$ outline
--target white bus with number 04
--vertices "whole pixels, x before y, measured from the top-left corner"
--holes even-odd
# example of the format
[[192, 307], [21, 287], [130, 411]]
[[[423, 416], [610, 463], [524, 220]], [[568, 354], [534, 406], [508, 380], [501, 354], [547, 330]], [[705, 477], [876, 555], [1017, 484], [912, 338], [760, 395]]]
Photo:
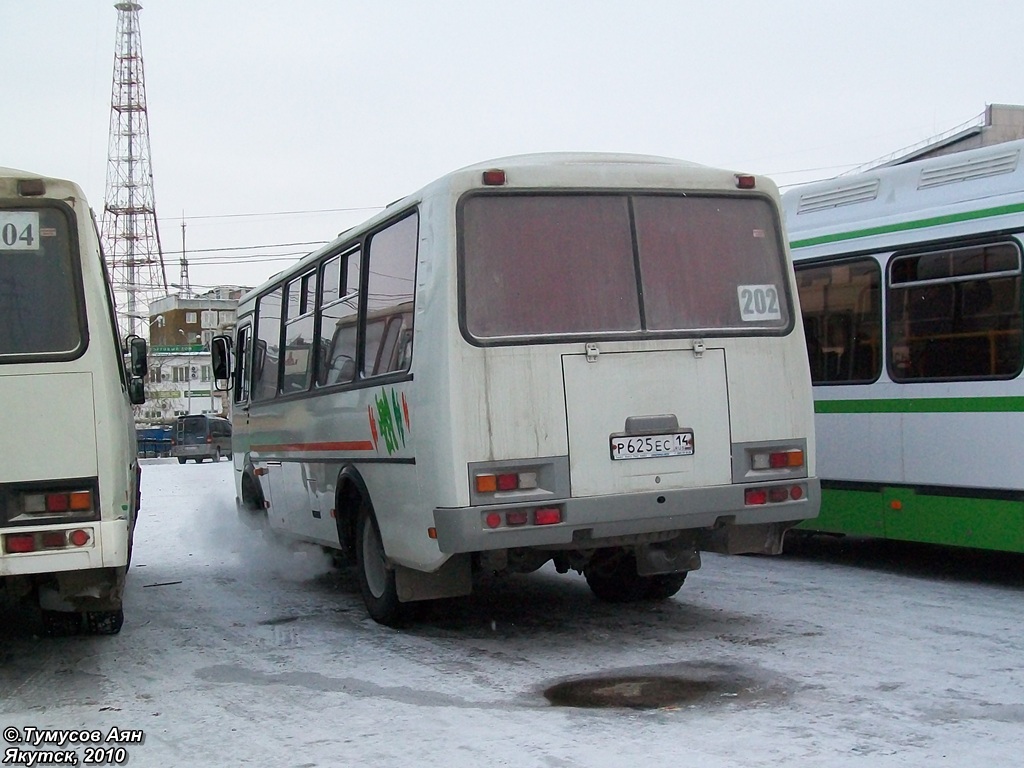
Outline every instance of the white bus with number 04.
[[372, 618], [392, 625], [407, 618], [410, 603], [469, 593], [474, 573], [530, 572], [552, 560], [558, 571], [580, 571], [598, 598], [615, 601], [670, 597], [700, 563], [700, 551], [778, 553], [786, 528], [817, 513], [820, 486], [814, 474], [811, 391], [792, 270], [780, 221], [777, 190], [769, 180], [662, 158], [565, 153], [508, 158], [452, 172], [305, 258], [242, 300], [234, 342], [221, 336], [214, 345], [215, 371], [232, 382], [236, 486], [243, 513], [265, 514], [269, 527], [350, 554], [355, 561], [363, 597]]
[[46, 631], [56, 635], [82, 630], [103, 634], [118, 633], [123, 622], [122, 595], [139, 501], [140, 468], [137, 459], [132, 404], [142, 403], [147, 348], [143, 338], [130, 338], [131, 371], [126, 365], [114, 315], [113, 297], [91, 210], [79, 187], [71, 182], [0, 168], [0, 435], [0, 588], [11, 595], [38, 601]]

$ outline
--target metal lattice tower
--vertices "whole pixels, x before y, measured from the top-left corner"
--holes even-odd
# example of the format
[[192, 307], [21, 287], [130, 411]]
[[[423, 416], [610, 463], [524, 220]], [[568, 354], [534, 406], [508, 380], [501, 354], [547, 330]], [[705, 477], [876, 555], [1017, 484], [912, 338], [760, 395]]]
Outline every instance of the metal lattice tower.
[[102, 235], [108, 267], [112, 281], [121, 336], [132, 332], [148, 337], [148, 306], [151, 301], [169, 293], [157, 222], [150, 151], [149, 131], [139, 19], [140, 4], [132, 2], [117, 2], [118, 17], [112, 92], [105, 202], [102, 220]]

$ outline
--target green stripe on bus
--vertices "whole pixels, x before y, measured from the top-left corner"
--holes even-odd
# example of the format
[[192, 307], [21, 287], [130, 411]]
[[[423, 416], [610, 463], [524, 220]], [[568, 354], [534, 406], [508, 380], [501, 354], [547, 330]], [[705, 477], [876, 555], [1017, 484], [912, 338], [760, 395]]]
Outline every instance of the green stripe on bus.
[[924, 228], [1016, 213], [1024, 212], [1024, 202], [955, 214], [946, 215], [846, 232], [842, 232], [799, 240], [792, 240], [789, 246], [793, 249], [890, 233]]
[[845, 400], [815, 400], [815, 412], [825, 414], [850, 413], [936, 413], [977, 412], [1024, 412], [1024, 397], [1006, 396], [1008, 397], [913, 398], [867, 399]]

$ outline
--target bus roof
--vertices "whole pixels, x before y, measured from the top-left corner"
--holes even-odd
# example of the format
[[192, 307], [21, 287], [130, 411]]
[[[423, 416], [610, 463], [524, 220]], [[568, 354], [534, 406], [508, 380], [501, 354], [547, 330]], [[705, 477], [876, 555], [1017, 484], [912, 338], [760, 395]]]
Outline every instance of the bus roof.
[[[241, 304], [288, 276], [301, 272], [311, 263], [357, 233], [370, 229], [399, 211], [431, 196], [443, 194], [457, 196], [473, 189], [491, 188], [483, 182], [483, 171], [505, 170], [504, 182], [499, 186], [504, 189], [557, 187], [581, 189], [677, 189], [717, 191], [737, 188], [737, 176], [746, 174], [667, 157], [622, 153], [582, 152], [554, 152], [508, 156], [472, 164], [444, 175], [411, 194], [397, 200], [367, 220], [341, 233], [329, 243], [276, 274], [241, 299]], [[777, 187], [770, 178], [757, 175], [755, 193], [777, 194]]]
[[[997, 216], [1004, 205], [1017, 206], [1005, 213], [1024, 212], [1024, 166], [1021, 162], [1024, 139], [872, 170], [796, 187], [783, 194], [783, 206], [791, 247], [798, 248], [839, 239], [848, 240], [882, 234], [911, 217], [921, 223], [917, 228], [949, 222], [940, 218], [984, 212]], [[869, 220], [871, 228], [863, 228]]]
[[62, 197], [72, 196], [80, 198], [85, 196], [78, 184], [69, 180], [7, 167], [0, 167], [0, 194], [11, 196], [20, 196], [15, 183], [24, 180], [42, 180], [47, 191], [41, 197]]

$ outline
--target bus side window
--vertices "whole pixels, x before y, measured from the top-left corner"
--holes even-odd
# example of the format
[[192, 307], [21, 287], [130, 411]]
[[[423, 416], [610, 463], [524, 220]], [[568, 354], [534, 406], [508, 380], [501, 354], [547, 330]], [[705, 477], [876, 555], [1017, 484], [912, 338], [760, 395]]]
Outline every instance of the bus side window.
[[363, 370], [363, 376], [381, 375], [404, 369], [409, 365], [409, 353], [395, 354], [404, 329], [411, 332], [413, 320], [413, 289], [415, 282], [418, 234], [418, 215], [414, 214], [399, 220], [374, 235], [369, 242], [369, 267]]
[[329, 386], [354, 381], [356, 369], [358, 315], [360, 299], [361, 250], [356, 248], [346, 253], [331, 257], [323, 265], [321, 272], [321, 310], [317, 314], [318, 337], [320, 341], [317, 386]]
[[277, 392], [280, 369], [280, 352], [282, 329], [282, 309], [283, 289], [279, 287], [274, 291], [260, 298], [257, 310], [258, 317], [256, 330], [257, 338], [254, 353], [252, 384], [252, 396], [254, 400], [264, 400], [274, 398]]

